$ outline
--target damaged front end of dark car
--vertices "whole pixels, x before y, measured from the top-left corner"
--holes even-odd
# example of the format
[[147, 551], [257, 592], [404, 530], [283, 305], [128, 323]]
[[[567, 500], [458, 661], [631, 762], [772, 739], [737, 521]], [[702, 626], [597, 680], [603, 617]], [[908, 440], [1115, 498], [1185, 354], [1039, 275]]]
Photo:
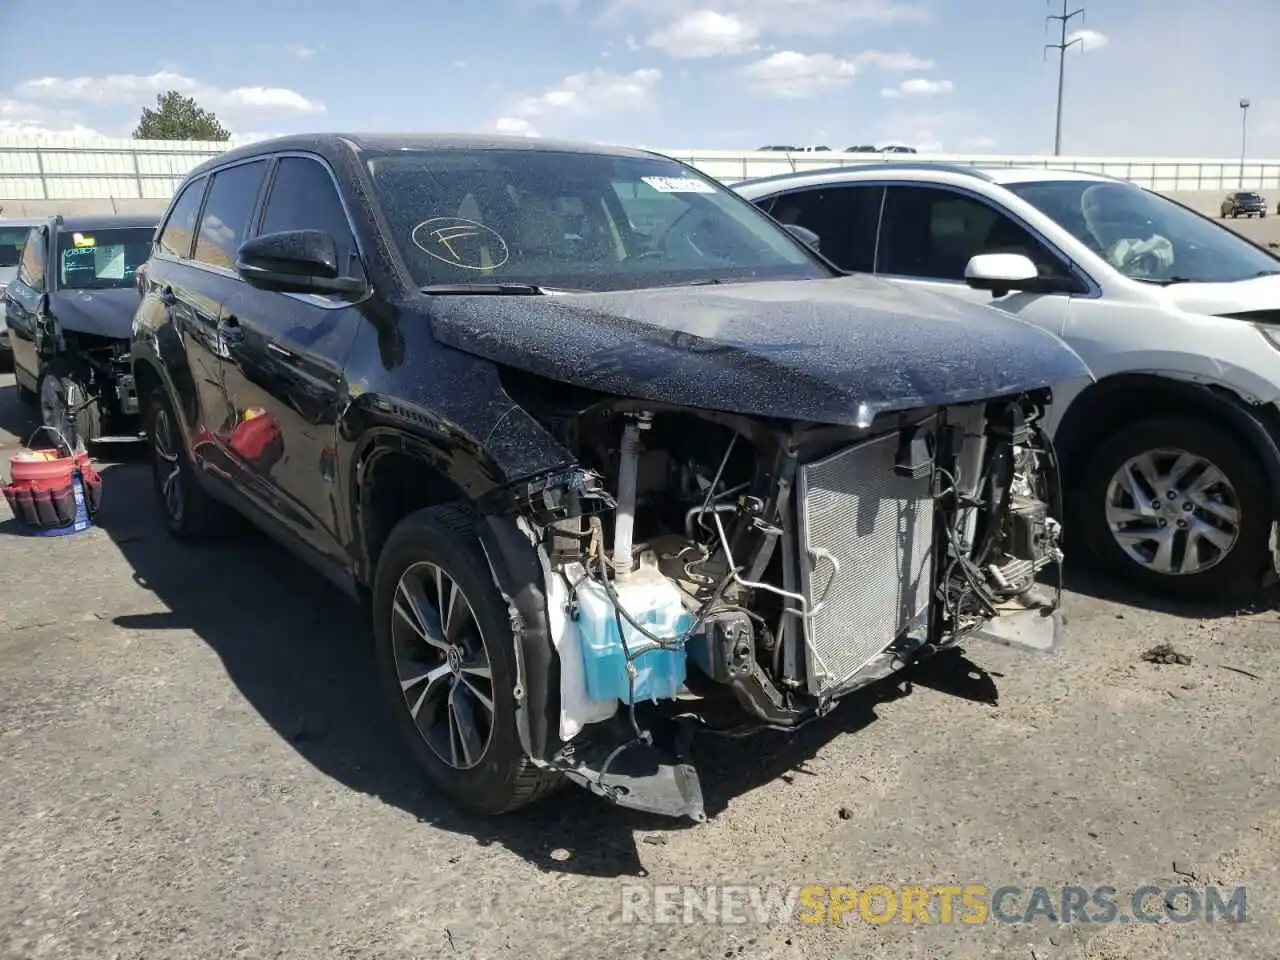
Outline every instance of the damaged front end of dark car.
[[831, 710], [839, 698], [975, 635], [1049, 651], [1060, 633], [1060, 589], [1038, 584], [1061, 570], [1061, 496], [1052, 446], [1042, 426], [1052, 383], [1089, 375], [1081, 360], [1055, 338], [1015, 319], [939, 297], [917, 297], [865, 278], [529, 298], [440, 298], [432, 323], [438, 341], [496, 362], [505, 393], [577, 460], [507, 487], [478, 504], [480, 536], [496, 582], [510, 607], [520, 672], [513, 687], [521, 742], [530, 759], [626, 807], [700, 820], [706, 815], [688, 744], [698, 731], [740, 735], [763, 729], [794, 730]]
[[[132, 344], [133, 367], [145, 389], [158, 504], [173, 535], [194, 540], [221, 534], [229, 505], [369, 605], [380, 681], [412, 758], [440, 792], [471, 813], [494, 816], [522, 807], [568, 779], [625, 806], [700, 821], [706, 813], [689, 747], [694, 734], [792, 730], [827, 713], [841, 697], [977, 634], [1047, 651], [1061, 624], [1051, 568], [1060, 567], [1061, 498], [1053, 451], [1042, 427], [1053, 385], [1091, 377], [1082, 360], [1052, 333], [997, 310], [840, 271], [757, 207], [687, 165], [643, 150], [508, 136], [301, 135], [246, 145], [197, 167], [177, 193], [144, 273]], [[232, 169], [267, 192], [236, 251], [234, 279], [214, 255], [207, 264], [180, 210], [208, 210]], [[212, 303], [204, 334], [186, 305]]]

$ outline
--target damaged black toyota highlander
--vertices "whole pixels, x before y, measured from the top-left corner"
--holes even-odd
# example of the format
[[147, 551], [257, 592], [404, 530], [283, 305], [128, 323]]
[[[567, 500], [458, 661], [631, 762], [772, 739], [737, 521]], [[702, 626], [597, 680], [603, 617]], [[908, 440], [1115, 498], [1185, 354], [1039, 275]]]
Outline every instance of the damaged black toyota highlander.
[[251, 519], [369, 605], [385, 689], [424, 773], [464, 808], [493, 815], [524, 805], [556, 784], [574, 780], [625, 806], [703, 819], [702, 794], [687, 751], [691, 734], [791, 730], [828, 712], [840, 697], [975, 634], [1048, 650], [1057, 634], [1060, 592], [1037, 584], [1062, 563], [1055, 459], [1041, 425], [1054, 383], [1090, 375], [1083, 362], [1054, 335], [997, 311], [840, 272], [764, 213], [690, 167], [648, 152], [513, 138], [318, 136], [270, 140], [234, 150], [194, 170], [176, 195], [145, 271], [131, 354], [152, 448], [157, 494], [172, 533], [189, 538], [223, 533], [236, 512]]

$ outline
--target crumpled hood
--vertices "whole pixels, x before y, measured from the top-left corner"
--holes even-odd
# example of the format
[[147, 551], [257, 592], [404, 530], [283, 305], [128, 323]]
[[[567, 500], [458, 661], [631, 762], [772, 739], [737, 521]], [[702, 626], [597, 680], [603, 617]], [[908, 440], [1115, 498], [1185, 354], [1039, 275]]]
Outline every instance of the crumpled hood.
[[1180, 309], [1190, 312], [1216, 315], [1264, 310], [1280, 310], [1280, 274], [1227, 283], [1180, 283], [1163, 288], [1163, 295]]
[[970, 401], [1092, 376], [1083, 361], [1056, 336], [997, 310], [863, 276], [819, 280], [760, 282], [552, 296], [443, 296], [431, 298], [433, 332], [442, 343], [499, 363], [569, 384], [633, 398], [706, 409], [800, 421], [865, 426], [880, 412]]
[[137, 291], [132, 286], [125, 288], [90, 290], [60, 290], [51, 297], [50, 311], [64, 330], [97, 335], [117, 339], [127, 340], [131, 337], [133, 317], [140, 301]]

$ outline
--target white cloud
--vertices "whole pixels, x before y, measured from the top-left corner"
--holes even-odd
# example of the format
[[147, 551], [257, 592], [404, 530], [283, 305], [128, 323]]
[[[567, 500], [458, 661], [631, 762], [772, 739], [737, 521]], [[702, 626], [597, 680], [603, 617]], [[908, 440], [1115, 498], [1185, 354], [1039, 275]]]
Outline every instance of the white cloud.
[[895, 99], [911, 99], [931, 97], [949, 94], [954, 91], [954, 84], [949, 80], [940, 80], [936, 81], [921, 77], [915, 77], [903, 81], [896, 87], [882, 89], [881, 94], [884, 98]]
[[212, 110], [227, 109], [246, 114], [315, 114], [324, 112], [324, 105], [288, 88], [272, 87], [241, 87], [226, 89], [203, 83], [174, 71], [162, 70], [149, 75], [113, 74], [102, 76], [60, 77], [48, 76], [27, 81], [19, 85], [15, 91], [19, 97], [44, 101], [73, 101], [106, 106], [113, 105], [143, 106], [153, 102], [157, 94], [172, 90], [194, 97], [201, 106]]
[[495, 122], [494, 127], [495, 131], [502, 134], [517, 135], [531, 137], [539, 136], [538, 132], [528, 120], [518, 117], [500, 117]]
[[662, 75], [656, 68], [645, 68], [622, 74], [614, 74], [600, 69], [568, 76], [558, 84], [535, 96], [527, 97], [516, 103], [508, 116], [526, 120], [553, 115], [579, 117], [607, 111], [630, 111], [647, 108], [652, 105], [652, 97]]
[[759, 28], [736, 16], [709, 10], [699, 10], [683, 17], [647, 37], [648, 45], [661, 49], [676, 58], [702, 58], [742, 54], [754, 50], [754, 42], [759, 35]]
[[1081, 50], [1086, 52], [1098, 49], [1108, 45], [1109, 39], [1106, 35], [1098, 31], [1081, 28], [1069, 34], [1067, 39], [1068, 43], [1078, 41]]
[[960, 149], [978, 149], [980, 143], [990, 147], [986, 137], [975, 133], [989, 118], [980, 116], [969, 110], [942, 110], [938, 111], [918, 111], [895, 113], [884, 118], [877, 126], [880, 135], [879, 144], [897, 144], [911, 146], [924, 154]]
[[78, 115], [72, 112], [51, 110], [36, 104], [7, 99], [0, 99], [0, 137], [13, 137], [42, 142], [50, 142], [73, 138], [91, 138], [103, 136], [99, 132], [80, 123]]
[[316, 44], [290, 43], [285, 44], [265, 42], [256, 44], [256, 48], [260, 51], [266, 53], [282, 54], [299, 59], [307, 60], [312, 59], [325, 50], [325, 45], [321, 43]]
[[923, 7], [896, 0], [700, 0], [695, 7], [692, 0], [605, 0], [599, 20], [605, 26], [614, 26], [636, 17], [652, 24], [668, 25], [685, 17], [695, 10], [727, 16], [753, 26], [762, 34], [823, 36], [851, 26], [883, 26], [905, 22], [926, 23], [931, 18]]
[[917, 70], [931, 70], [935, 65], [933, 60], [923, 59], [905, 51], [897, 52], [885, 52], [870, 50], [859, 54], [853, 59], [860, 64], [871, 64], [887, 72], [903, 72]]
[[853, 61], [841, 59], [826, 53], [804, 54], [788, 50], [776, 53], [742, 68], [739, 75], [762, 95], [780, 99], [801, 99], [845, 86], [857, 72], [857, 66]]
[[994, 138], [987, 136], [975, 136], [968, 137], [961, 141], [961, 146], [966, 149], [981, 150], [988, 150], [996, 146], [997, 142]]

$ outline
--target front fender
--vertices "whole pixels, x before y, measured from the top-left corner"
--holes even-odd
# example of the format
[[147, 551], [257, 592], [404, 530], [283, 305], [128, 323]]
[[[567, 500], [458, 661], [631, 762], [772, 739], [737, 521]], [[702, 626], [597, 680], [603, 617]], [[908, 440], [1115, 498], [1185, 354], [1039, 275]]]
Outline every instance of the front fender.
[[1155, 399], [1165, 395], [1180, 409], [1200, 411], [1228, 426], [1247, 442], [1258, 458], [1267, 476], [1274, 517], [1280, 518], [1280, 413], [1272, 401], [1265, 403], [1252, 402], [1231, 387], [1212, 380], [1164, 373], [1125, 373], [1102, 378], [1079, 393], [1064, 412], [1054, 432], [1054, 440], [1071, 483], [1088, 451], [1090, 442], [1108, 427], [1123, 425], [1126, 407], [1122, 394], [1134, 394]]

